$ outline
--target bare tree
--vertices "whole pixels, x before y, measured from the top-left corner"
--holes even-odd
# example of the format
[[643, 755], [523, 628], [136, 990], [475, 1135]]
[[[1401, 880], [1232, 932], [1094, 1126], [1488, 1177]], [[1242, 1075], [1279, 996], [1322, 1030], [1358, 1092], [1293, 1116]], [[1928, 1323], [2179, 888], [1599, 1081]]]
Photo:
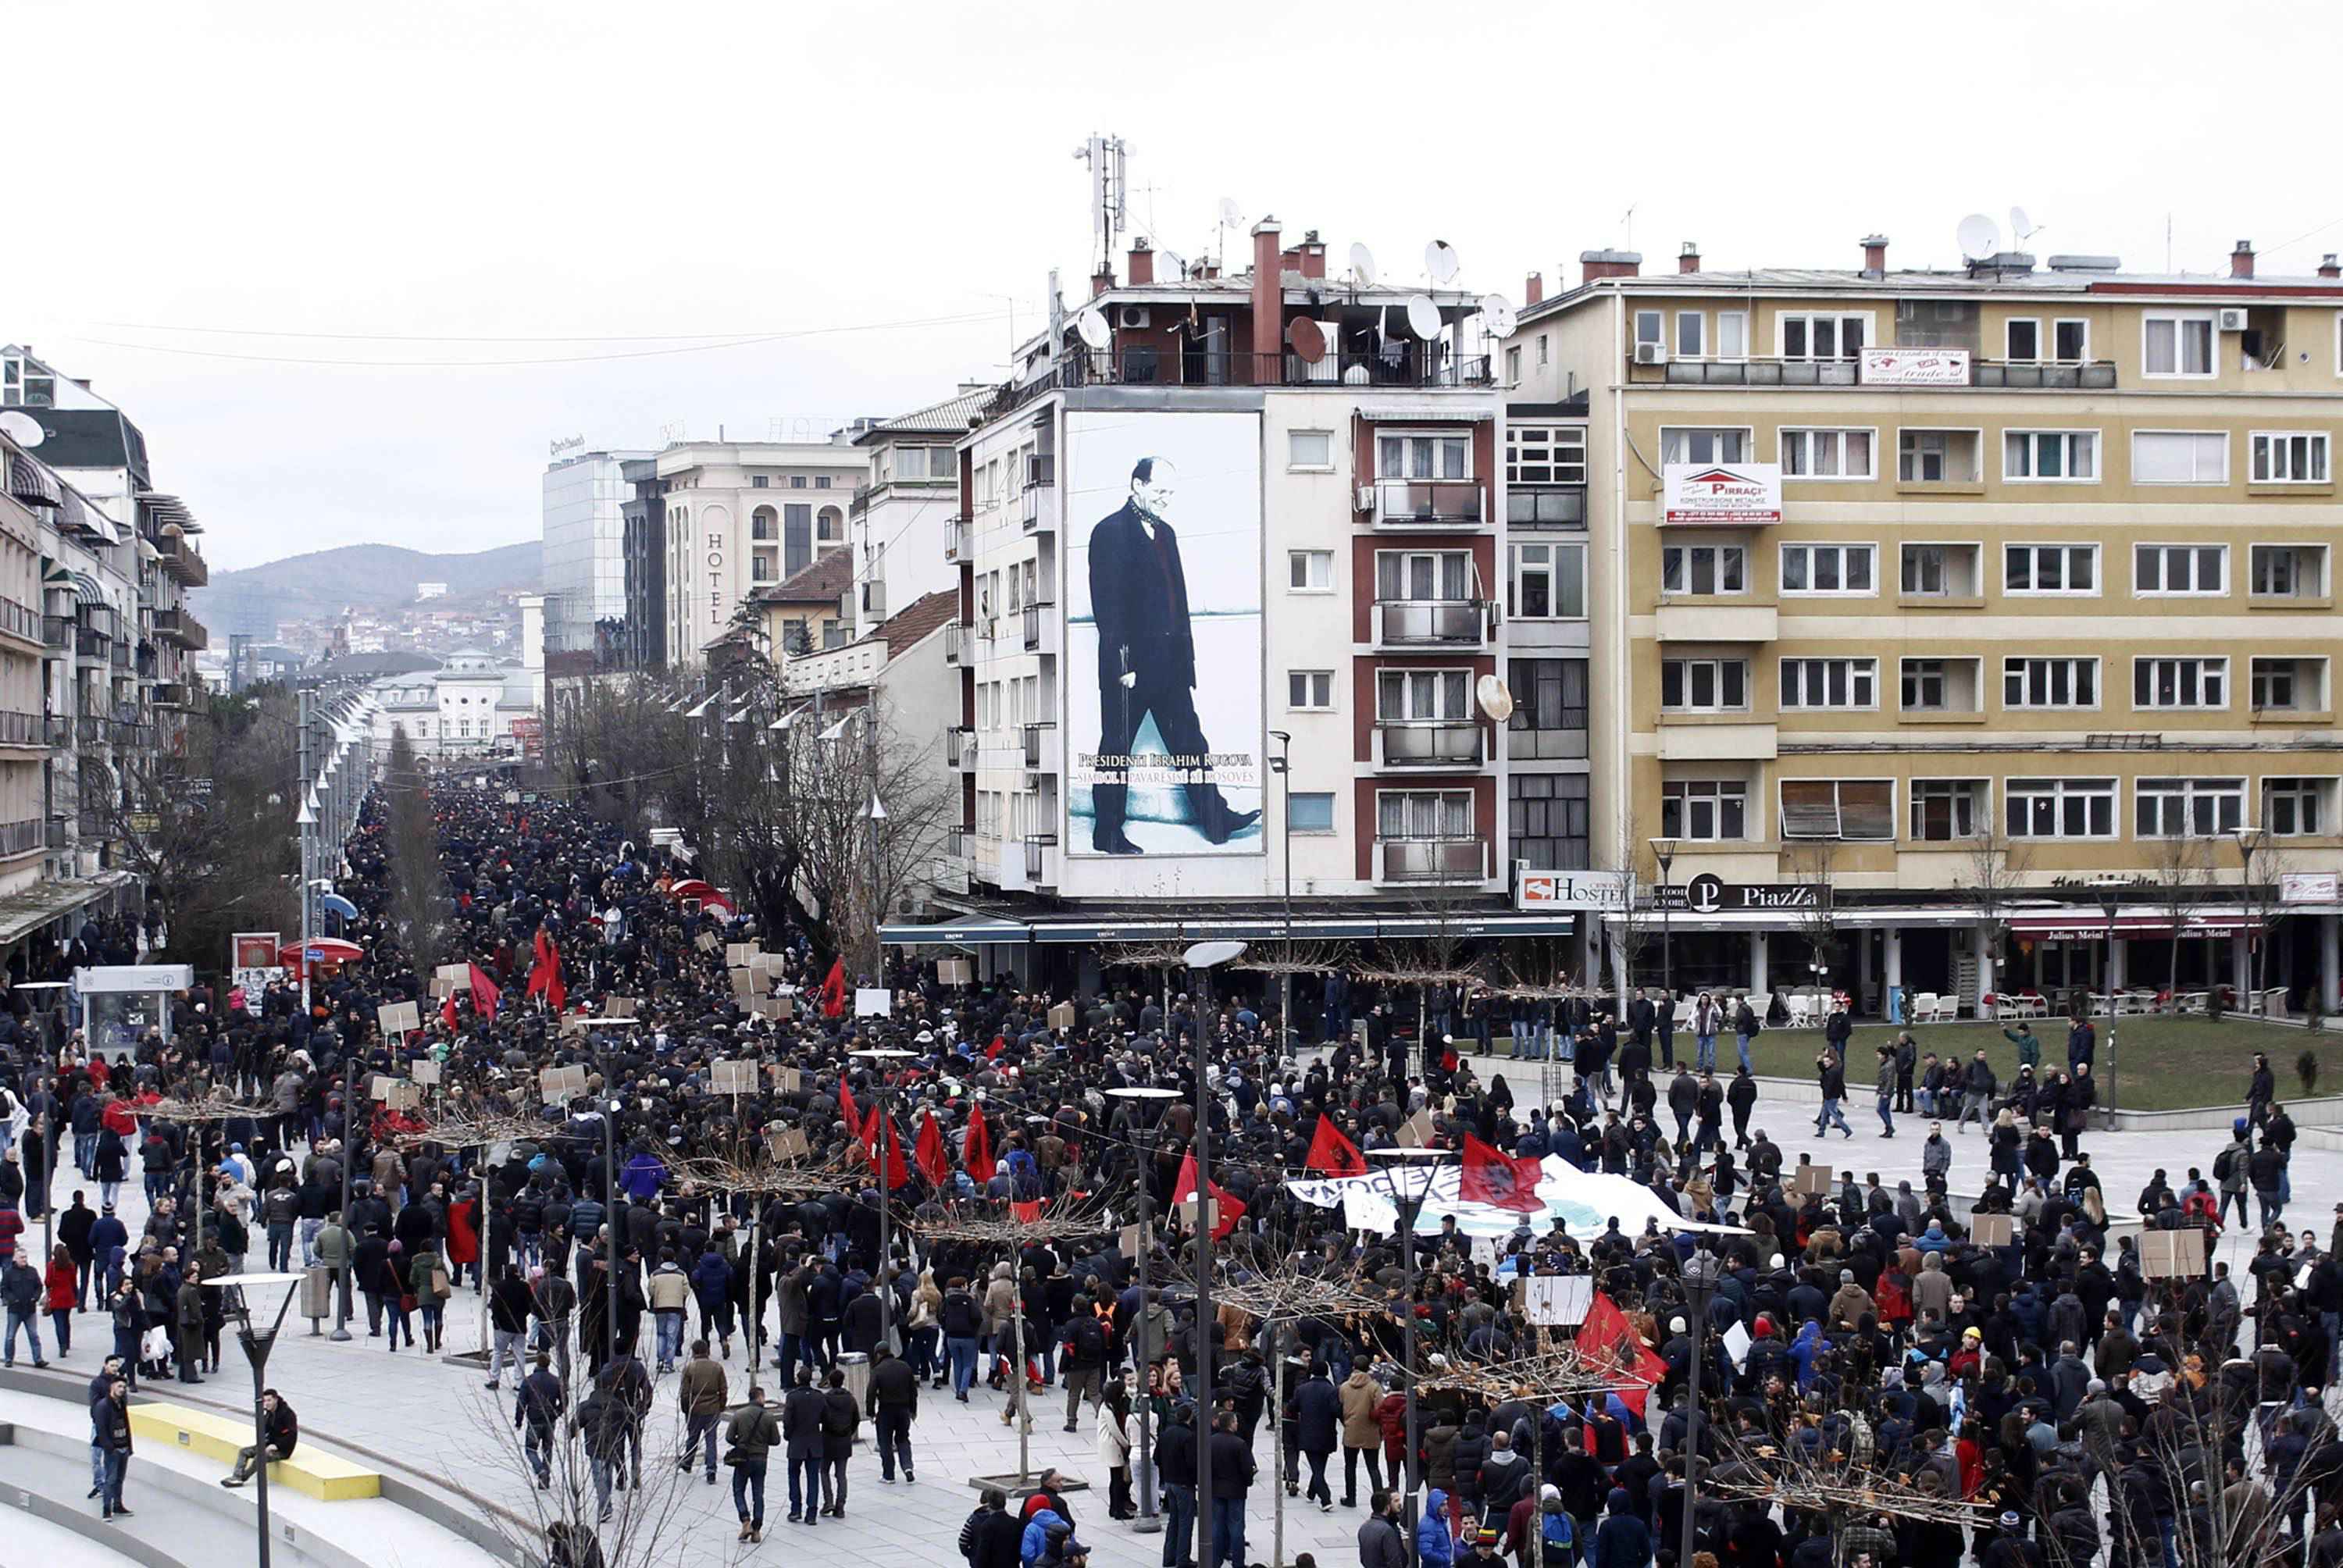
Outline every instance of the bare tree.
[[2010, 839], [1989, 813], [1968, 842], [1965, 869], [1956, 876], [1956, 885], [1968, 907], [1975, 912], [1980, 929], [1983, 951], [1999, 985], [1998, 976], [2006, 958], [2006, 930], [2009, 910], [2018, 890], [2026, 885], [2032, 863], [2031, 846]]
[[1835, 839], [1800, 840], [1791, 854], [1793, 879], [1814, 889], [1811, 901], [1797, 909], [1795, 925], [1808, 944], [1814, 967], [1811, 972], [1817, 988], [1829, 989], [1829, 968], [1838, 944], [1833, 893], [1833, 870], [1838, 842]]
[[1641, 867], [1649, 849], [1639, 837], [1639, 821], [1631, 806], [1621, 812], [1615, 854], [1616, 869], [1627, 878], [1629, 883], [1617, 909], [1607, 915], [1610, 941], [1618, 953], [1618, 986], [1622, 1012], [1634, 988], [1636, 969], [1653, 942], [1656, 906], [1649, 900], [1657, 895], [1652, 885], [1644, 884]]
[[2159, 910], [2168, 919], [2171, 933], [2171, 950], [2166, 990], [2177, 999], [2180, 955], [2187, 918], [2198, 907], [2212, 879], [2210, 840], [2201, 836], [2183, 833], [2148, 839], [2150, 880]]
[[427, 974], [439, 960], [448, 898], [429, 795], [429, 782], [403, 725], [394, 728], [387, 783], [391, 892], [390, 918], [417, 972]]

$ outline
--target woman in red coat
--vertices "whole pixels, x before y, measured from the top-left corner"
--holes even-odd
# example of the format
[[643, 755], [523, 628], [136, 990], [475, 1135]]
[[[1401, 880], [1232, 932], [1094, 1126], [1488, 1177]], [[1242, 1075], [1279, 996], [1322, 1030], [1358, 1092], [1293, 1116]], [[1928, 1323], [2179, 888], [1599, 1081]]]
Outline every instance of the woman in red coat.
[[51, 1319], [60, 1357], [70, 1350], [70, 1323], [76, 1307], [78, 1286], [76, 1269], [68, 1248], [63, 1244], [56, 1244], [44, 1273], [45, 1296], [44, 1307]]
[[452, 1275], [459, 1282], [466, 1269], [470, 1268], [475, 1286], [480, 1283], [479, 1260], [480, 1250], [478, 1228], [478, 1197], [468, 1196], [451, 1204], [447, 1211], [448, 1231], [444, 1251]]

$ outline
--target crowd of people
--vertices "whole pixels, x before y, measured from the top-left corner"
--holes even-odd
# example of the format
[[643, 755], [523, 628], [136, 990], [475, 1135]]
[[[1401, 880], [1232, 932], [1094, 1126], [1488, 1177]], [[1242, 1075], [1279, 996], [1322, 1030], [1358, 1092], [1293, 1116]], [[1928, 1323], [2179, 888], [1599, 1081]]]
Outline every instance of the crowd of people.
[[[2336, 1372], [2343, 1238], [2284, 1229], [2293, 1129], [2261, 1065], [2233, 1140], [2177, 1182], [2159, 1173], [2131, 1206], [2144, 1229], [2118, 1237], [2087, 1149], [2091, 1026], [2069, 1031], [2066, 1070], [2045, 1072], [2029, 1032], [2006, 1080], [1987, 1050], [1939, 1059], [1907, 1035], [1877, 1053], [1877, 1111], [1928, 1118], [1919, 1188], [1789, 1160], [1753, 1118], [1747, 1009], [1698, 998], [1693, 1047], [1677, 1061], [1665, 1002], [1572, 997], [1503, 1020], [1454, 997], [1413, 1040], [1414, 1001], [1348, 978], [1314, 990], [1328, 1042], [1302, 1050], [1247, 997], [1164, 994], [1145, 976], [1078, 999], [1072, 1021], [1013, 980], [949, 986], [905, 957], [858, 977], [794, 929], [763, 930], [672, 895], [682, 870], [578, 805], [447, 787], [433, 795], [447, 920], [422, 953], [394, 920], [387, 817], [370, 805], [347, 853], [357, 963], [248, 990], [197, 986], [172, 1038], [111, 1053], [32, 1030], [12, 1045], [15, 1141], [52, 1182], [28, 1189], [15, 1148], [0, 1181], [0, 1285], [10, 1352], [45, 1318], [64, 1354], [78, 1313], [109, 1313], [112, 1359], [93, 1392], [94, 1491], [121, 1513], [122, 1400], [144, 1380], [217, 1371], [222, 1294], [199, 1282], [248, 1267], [332, 1267], [361, 1347], [437, 1350], [452, 1301], [482, 1292], [488, 1365], [530, 1479], [549, 1491], [573, 1464], [598, 1522], [640, 1493], [649, 1415], [671, 1408], [688, 1434], [672, 1463], [710, 1485], [729, 1468], [742, 1542], [762, 1540], [768, 1466], [783, 1462], [791, 1524], [845, 1517], [853, 1455], [876, 1450], [881, 1484], [915, 1483], [922, 1402], [998, 1401], [1001, 1420], [1091, 1422], [1109, 1496], [1083, 1526], [1048, 1472], [1030, 1495], [988, 1495], [961, 1535], [971, 1568], [1080, 1564], [1091, 1533], [1135, 1516], [1142, 1466], [1161, 1487], [1165, 1568], [1250, 1563], [1245, 1501], [1264, 1485], [1322, 1510], [1359, 1509], [1362, 1568], [1487, 1561], [1787, 1568], [2113, 1562], [2343, 1563], [2343, 1448], [2322, 1399]], [[1436, 1148], [1480, 1144], [1634, 1180], [1684, 1223], [1575, 1231], [1532, 1216], [1481, 1249], [1451, 1218], [1403, 1245], [1294, 1191], [1327, 1123], [1354, 1154], [1418, 1140], [1423, 1112]], [[1516, 1365], [1569, 1333], [1528, 1322], [1518, 1280], [1583, 1274], [1644, 1345], [1607, 1392], [1472, 1389], [1455, 1369]], [[1197, 1245], [1181, 1220], [1208, 1129], [1220, 1279], [1284, 1273], [1354, 1282], [1381, 1304], [1265, 1322], [1229, 1306], [1197, 1324]], [[974, 1241], [954, 1217], [1067, 1213], [1087, 1203], [1115, 1214], [1111, 1229]], [[1556, 1103], [1507, 1084], [1500, 1027], [1515, 1056], [1566, 1050], [1576, 1070]], [[1845, 1128], [1847, 1020], [1825, 1030], [1819, 1127]], [[1146, 1290], [1118, 1231], [1143, 1198], [1161, 1218]], [[44, 1266], [25, 1260], [24, 1216], [71, 1182]], [[1986, 1137], [1980, 1192], [1956, 1197], [1952, 1148], [1975, 1120]], [[2214, 1243], [2258, 1203], [2246, 1295]], [[776, 1161], [821, 1177], [779, 1191], [710, 1172]], [[390, 1109], [372, 1088], [437, 1065], [425, 1105]], [[859, 1020], [844, 1000], [862, 979], [891, 990], [889, 1016]], [[239, 1109], [224, 1120], [173, 1121], [169, 1103], [222, 1095]], [[1813, 1502], [1848, 1476], [1874, 1478], [1871, 1505]], [[586, 1092], [541, 1103], [545, 1070], [576, 1067]], [[410, 1000], [422, 1027], [387, 1039], [379, 1009]], [[148, 1203], [136, 1235], [117, 1210], [135, 1171]], [[503, 1125], [493, 1143], [433, 1138], [434, 1126]], [[715, 1063], [755, 1062], [754, 1087], [716, 1086]], [[729, 943], [778, 955], [739, 979]], [[1715, 1042], [1730, 1033], [1742, 1058], [1720, 1081]], [[558, 1558], [588, 1550], [566, 1524]]]

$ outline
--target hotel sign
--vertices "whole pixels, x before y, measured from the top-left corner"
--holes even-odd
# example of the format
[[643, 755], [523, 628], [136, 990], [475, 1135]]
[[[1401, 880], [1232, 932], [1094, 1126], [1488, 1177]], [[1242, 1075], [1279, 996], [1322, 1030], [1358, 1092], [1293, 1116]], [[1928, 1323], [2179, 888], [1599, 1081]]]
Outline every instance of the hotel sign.
[[1752, 526], [1781, 522], [1781, 469], [1777, 464], [1670, 464], [1663, 465], [1664, 523], [1683, 526]]
[[1862, 384], [1878, 386], [1967, 386], [1970, 381], [1970, 356], [1966, 349], [1865, 347], [1860, 351], [1859, 379]]
[[1617, 911], [1625, 909], [1635, 890], [1635, 880], [1629, 873], [1614, 871], [1549, 871], [1522, 869], [1516, 882], [1516, 908], [1524, 910], [1571, 910]]

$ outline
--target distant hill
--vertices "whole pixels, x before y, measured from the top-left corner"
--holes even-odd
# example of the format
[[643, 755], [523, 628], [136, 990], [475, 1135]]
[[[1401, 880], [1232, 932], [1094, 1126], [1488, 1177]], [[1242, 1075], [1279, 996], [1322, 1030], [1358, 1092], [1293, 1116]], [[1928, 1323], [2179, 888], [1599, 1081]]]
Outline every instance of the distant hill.
[[216, 635], [285, 620], [337, 615], [346, 607], [381, 611], [414, 603], [418, 582], [446, 582], [447, 608], [467, 608], [507, 591], [533, 591], [541, 584], [541, 553], [539, 542], [531, 540], [470, 554], [434, 554], [383, 544], [347, 546], [293, 557], [239, 570], [215, 572], [207, 587], [195, 593], [196, 613]]

